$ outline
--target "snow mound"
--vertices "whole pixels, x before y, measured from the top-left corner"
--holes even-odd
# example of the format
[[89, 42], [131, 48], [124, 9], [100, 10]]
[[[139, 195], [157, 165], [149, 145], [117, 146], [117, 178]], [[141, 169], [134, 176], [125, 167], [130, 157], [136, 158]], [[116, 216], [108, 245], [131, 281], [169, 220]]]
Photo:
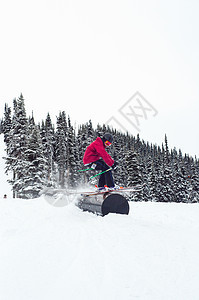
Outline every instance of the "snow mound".
[[199, 215], [199, 206], [195, 204], [186, 204], [136, 203], [130, 203], [130, 212], [129, 216], [112, 214], [102, 217], [87, 212], [83, 212], [72, 203], [62, 207], [57, 207], [48, 203], [45, 198], [43, 197], [34, 200], [0, 199], [0, 294], [2, 300], [53, 299], [119, 299], [141, 299], [145, 300], [174, 299], [185, 300], [190, 299], [195, 300], [199, 299], [198, 279], [199, 269], [199, 244], [197, 240], [199, 229], [198, 219]]

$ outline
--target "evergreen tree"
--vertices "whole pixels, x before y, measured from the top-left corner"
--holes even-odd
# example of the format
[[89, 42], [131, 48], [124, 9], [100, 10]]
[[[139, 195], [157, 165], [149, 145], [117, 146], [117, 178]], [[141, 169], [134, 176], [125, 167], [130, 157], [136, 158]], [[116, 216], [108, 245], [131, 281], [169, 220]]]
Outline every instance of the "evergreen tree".
[[71, 124], [70, 117], [68, 117], [68, 121], [67, 138], [67, 180], [68, 186], [72, 187], [77, 185], [77, 169], [78, 169], [76, 164], [75, 155], [76, 150], [75, 139], [74, 130]]
[[26, 115], [24, 100], [22, 93], [17, 101], [15, 98], [13, 102], [14, 106], [14, 113], [12, 121], [12, 126], [9, 134], [7, 138], [8, 143], [7, 148], [7, 153], [6, 166], [7, 164], [6, 172], [11, 171], [13, 172], [13, 179], [9, 182], [12, 184], [13, 192], [13, 197], [20, 197], [19, 192], [23, 185], [23, 181], [25, 172], [27, 168], [27, 163], [25, 157], [25, 153], [27, 149], [27, 143], [28, 135], [27, 137], [28, 127], [28, 123]]
[[9, 142], [10, 134], [9, 134], [12, 127], [12, 120], [11, 113], [11, 109], [6, 103], [5, 105], [4, 116], [4, 120], [1, 124], [2, 128], [1, 130], [4, 134], [4, 141], [6, 144], [7, 147], [9, 144]]
[[40, 130], [41, 134], [42, 143], [44, 151], [44, 155], [47, 161], [47, 174], [48, 186], [55, 186], [56, 180], [56, 174], [55, 155], [55, 146], [56, 144], [54, 127], [51, 120], [50, 114], [48, 112], [45, 122], [43, 120], [42, 122]]
[[162, 171], [163, 177], [163, 182], [162, 180], [163, 185], [164, 199], [166, 199], [166, 202], [172, 202], [175, 196], [174, 192], [173, 183], [174, 182], [173, 179], [172, 166], [170, 160], [170, 154], [168, 146], [167, 137], [165, 134], [165, 146], [163, 149], [163, 162], [162, 167], [163, 167]]
[[60, 112], [58, 118], [57, 116], [57, 121], [56, 140], [55, 159], [58, 167], [58, 183], [61, 188], [64, 188], [66, 184], [66, 180], [67, 160], [67, 131], [66, 133], [67, 124], [65, 114], [64, 112]]
[[47, 172], [48, 170], [47, 165], [47, 161], [44, 155], [42, 142], [39, 129], [35, 124], [33, 117], [29, 123], [29, 136], [27, 146], [25, 153], [25, 157], [27, 164], [27, 168], [26, 168], [23, 180], [23, 186], [18, 193], [21, 197], [26, 198], [34, 198], [38, 197], [41, 190], [46, 186], [47, 182]]
[[87, 125], [86, 123], [87, 131], [87, 143], [90, 144], [95, 138], [95, 136], [92, 123], [90, 119]]
[[114, 178], [116, 183], [123, 186], [124, 185], [126, 185], [125, 168], [124, 160], [125, 152], [125, 146], [123, 141], [123, 137], [121, 133], [117, 132], [111, 132], [114, 138], [113, 139], [113, 143], [108, 151], [112, 156], [114, 160], [117, 164], [117, 168], [114, 172]]
[[169, 150], [167, 137], [165, 133], [165, 159], [168, 163], [169, 162], [170, 156]]
[[[126, 153], [125, 158], [126, 171], [127, 179], [127, 187], [135, 186], [141, 184], [142, 184], [142, 179], [140, 169], [138, 164], [138, 160], [137, 153], [132, 150], [130, 150]], [[134, 192], [134, 193], [130, 195], [130, 198], [136, 201], [142, 200], [142, 193], [140, 192]]]
[[18, 99], [14, 99], [13, 104], [13, 115], [11, 124], [12, 124], [10, 131], [7, 137], [7, 146], [6, 169], [7, 172], [12, 171], [13, 173], [13, 178], [9, 181], [12, 185], [13, 193], [13, 197], [26, 198], [33, 198], [38, 196], [41, 189], [46, 183], [45, 178], [46, 175], [45, 160], [43, 156], [42, 147], [40, 136], [38, 128], [35, 124], [33, 116], [27, 120], [24, 99], [22, 93]]
[[3, 123], [4, 123], [3, 119], [0, 119], [0, 134], [4, 133], [3, 132]]
[[[88, 144], [87, 138], [86, 135], [86, 129], [84, 125], [81, 125], [78, 129], [78, 130], [76, 138], [76, 154], [75, 156], [77, 160], [76, 161], [77, 166], [78, 170], [84, 168], [83, 163], [83, 156], [85, 151]], [[78, 181], [80, 184], [87, 183], [89, 179], [89, 177], [88, 173], [84, 172], [80, 172], [76, 171], [79, 172], [76, 174], [77, 176]]]

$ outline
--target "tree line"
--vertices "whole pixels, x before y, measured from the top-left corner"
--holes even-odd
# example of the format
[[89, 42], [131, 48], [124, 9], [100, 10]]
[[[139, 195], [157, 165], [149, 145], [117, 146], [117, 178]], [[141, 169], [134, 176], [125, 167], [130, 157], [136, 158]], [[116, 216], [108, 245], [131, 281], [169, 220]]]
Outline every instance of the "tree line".
[[[91, 120], [75, 129], [65, 111], [59, 112], [56, 121], [56, 126], [53, 124], [49, 113], [47, 113], [47, 117], [38, 124], [35, 124], [34, 115], [27, 117], [24, 98], [22, 93], [19, 98], [13, 100], [13, 110], [5, 103], [4, 117], [0, 120], [0, 133], [4, 133], [4, 141], [6, 145], [6, 173], [12, 174], [12, 178], [9, 181], [12, 186], [13, 193], [13, 197], [29, 199], [38, 197], [44, 187], [65, 188], [75, 188], [89, 183], [90, 172], [78, 172], [84, 168], [82, 160], [86, 147], [95, 139], [99, 136], [102, 137], [105, 132], [109, 132], [115, 137], [112, 146], [107, 150], [118, 163], [118, 167], [114, 172], [114, 178], [116, 183], [122, 186], [130, 186], [140, 184], [144, 185], [141, 191], [129, 195], [129, 200], [142, 201], [181, 202], [192, 203], [199, 202], [199, 160], [186, 154], [182, 154], [181, 150], [169, 149], [168, 143], [166, 134], [161, 146], [155, 145], [140, 139], [139, 135], [135, 136], [122, 133], [105, 125], [98, 125], [94, 129]], [[97, 183], [97, 179], [93, 183]]]

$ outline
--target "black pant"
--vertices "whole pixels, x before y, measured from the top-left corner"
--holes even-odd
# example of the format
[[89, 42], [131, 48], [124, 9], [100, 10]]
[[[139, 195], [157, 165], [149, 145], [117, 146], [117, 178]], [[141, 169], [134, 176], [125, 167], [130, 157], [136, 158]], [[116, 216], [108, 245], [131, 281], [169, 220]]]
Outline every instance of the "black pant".
[[[98, 186], [99, 187], [104, 187], [104, 185], [107, 185], [109, 187], [114, 187], [114, 182], [111, 170], [108, 171], [100, 175]], [[96, 164], [95, 170], [99, 170], [104, 171], [108, 170], [110, 167], [101, 159], [100, 159], [96, 161], [91, 164], [92, 166], [92, 164]]]

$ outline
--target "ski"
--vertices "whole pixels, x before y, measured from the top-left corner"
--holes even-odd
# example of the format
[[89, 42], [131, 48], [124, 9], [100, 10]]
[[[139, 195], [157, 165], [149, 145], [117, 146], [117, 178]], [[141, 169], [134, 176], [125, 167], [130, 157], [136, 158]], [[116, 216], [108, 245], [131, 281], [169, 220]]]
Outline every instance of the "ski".
[[135, 185], [137, 186], [125, 187], [120, 187], [117, 189], [109, 189], [107, 186], [105, 190], [101, 191], [82, 191], [66, 189], [52, 188], [47, 188], [43, 190], [40, 194], [40, 195], [44, 194], [45, 195], [52, 196], [52, 197], [56, 195], [57, 194], [63, 194], [67, 196], [74, 195], [97, 195], [109, 193], [113, 193], [133, 192], [138, 192], [142, 190], [144, 185]]
[[84, 192], [80, 192], [81, 195], [87, 195], [89, 196], [94, 195], [98, 195], [103, 194], [101, 195], [108, 193], [112, 193], [117, 192], [115, 193], [122, 192], [137, 192], [142, 190], [143, 189], [143, 185], [135, 185], [137, 186], [129, 187], [120, 187], [117, 189], [110, 189], [106, 188], [105, 190], [101, 191], [96, 191]]

